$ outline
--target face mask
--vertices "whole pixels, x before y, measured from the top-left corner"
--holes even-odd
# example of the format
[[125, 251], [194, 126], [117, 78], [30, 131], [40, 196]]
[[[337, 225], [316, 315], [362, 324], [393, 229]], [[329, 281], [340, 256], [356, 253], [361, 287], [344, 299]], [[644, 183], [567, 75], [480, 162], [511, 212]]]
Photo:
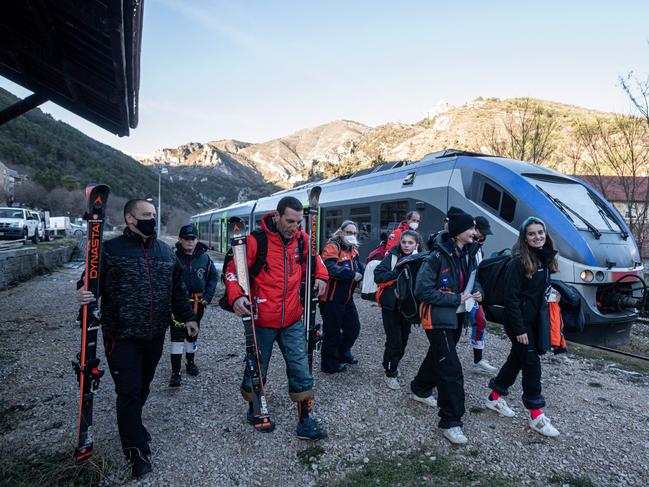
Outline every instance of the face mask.
[[135, 228], [142, 233], [145, 237], [149, 237], [155, 233], [156, 221], [154, 217], [150, 219], [142, 219], [144, 220], [136, 219], [137, 221]]
[[410, 222], [409, 225], [410, 229], [415, 230], [417, 230], [419, 223], [417, 222]]
[[347, 244], [354, 246], [356, 246], [358, 245], [358, 241], [356, 237], [356, 236], [351, 235], [353, 236], [345, 236], [344, 238]]

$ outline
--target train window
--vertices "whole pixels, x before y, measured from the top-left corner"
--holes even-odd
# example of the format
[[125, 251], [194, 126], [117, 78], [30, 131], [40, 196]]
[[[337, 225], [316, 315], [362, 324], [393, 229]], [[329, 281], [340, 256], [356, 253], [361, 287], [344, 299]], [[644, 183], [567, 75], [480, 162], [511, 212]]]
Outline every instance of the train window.
[[329, 239], [338, 228], [339, 228], [343, 221], [342, 216], [342, 209], [333, 209], [325, 211], [325, 238]]
[[490, 184], [485, 182], [483, 188], [482, 201], [495, 210], [498, 211], [500, 203], [501, 192]]
[[408, 201], [395, 201], [393, 202], [385, 203], [381, 204], [380, 211], [380, 227], [381, 231], [387, 231], [390, 224], [395, 223], [398, 225], [405, 217], [409, 209]]
[[364, 207], [350, 208], [350, 219], [357, 223], [358, 231], [358, 239], [360, 243], [364, 243], [367, 240], [371, 239], [372, 225], [371, 208], [368, 206]]
[[503, 192], [502, 199], [502, 204], [500, 210], [500, 216], [508, 222], [513, 222], [514, 218], [516, 206], [516, 200], [506, 193]]

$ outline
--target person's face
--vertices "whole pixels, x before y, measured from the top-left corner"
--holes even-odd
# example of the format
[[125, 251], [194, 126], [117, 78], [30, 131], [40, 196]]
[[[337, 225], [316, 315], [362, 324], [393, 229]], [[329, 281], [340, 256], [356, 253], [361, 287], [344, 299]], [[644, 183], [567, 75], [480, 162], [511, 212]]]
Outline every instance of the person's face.
[[130, 229], [139, 233], [135, 227], [137, 220], [142, 220], [155, 219], [157, 215], [155, 207], [153, 204], [146, 202], [138, 202], [132, 210], [131, 212], [126, 214], [125, 219], [127, 224]]
[[276, 214], [275, 218], [278, 231], [284, 238], [289, 239], [295, 235], [302, 221], [302, 211], [297, 211], [287, 207], [282, 215]]
[[545, 230], [543, 225], [537, 223], [533, 223], [528, 225], [525, 231], [525, 240], [527, 244], [531, 247], [536, 248], [542, 248], [545, 243], [546, 239], [546, 235]]
[[449, 219], [447, 218], [444, 219], [443, 228], [444, 230], [448, 231], [448, 225]]
[[473, 242], [474, 240], [475, 231], [475, 227], [472, 227], [457, 235], [456, 239], [459, 242], [463, 245], [465, 245]]
[[407, 222], [408, 222], [408, 224], [412, 223], [416, 223], [419, 224], [421, 219], [420, 215], [418, 213], [414, 213]]
[[409, 255], [413, 252], [417, 245], [417, 243], [413, 238], [409, 236], [406, 236], [402, 238], [400, 242], [401, 248], [404, 254]]
[[356, 225], [350, 224], [343, 229], [342, 228], [342, 233], [345, 237], [349, 236], [353, 236], [357, 237], [358, 233]]
[[179, 240], [183, 249], [185, 253], [191, 254], [193, 253], [198, 241], [195, 237], [188, 237], [186, 238], [179, 238]]
[[486, 236], [482, 234], [480, 230], [476, 227], [474, 231], [474, 238], [475, 242], [480, 243], [484, 243], [486, 239]]

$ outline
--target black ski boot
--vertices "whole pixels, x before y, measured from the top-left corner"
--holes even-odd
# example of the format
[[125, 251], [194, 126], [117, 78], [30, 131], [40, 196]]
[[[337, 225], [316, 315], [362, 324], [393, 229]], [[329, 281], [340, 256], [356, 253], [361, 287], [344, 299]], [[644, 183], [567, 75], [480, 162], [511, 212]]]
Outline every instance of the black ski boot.
[[275, 425], [273, 421], [269, 417], [264, 419], [256, 418], [253, 413], [253, 409], [252, 402], [248, 402], [249, 405], [248, 410], [246, 415], [246, 419], [249, 424], [254, 426], [256, 431], [267, 433], [271, 432], [275, 429]]
[[172, 375], [169, 383], [169, 387], [177, 387], [181, 386], [182, 379], [180, 373], [172, 373]]
[[149, 456], [142, 453], [137, 453], [132, 456], [132, 476], [137, 478], [142, 476], [152, 471], [152, 467], [151, 462]]
[[188, 362], [186, 365], [186, 369], [187, 373], [191, 376], [198, 376], [199, 374], [199, 370], [198, 368], [193, 361], [192, 362]]

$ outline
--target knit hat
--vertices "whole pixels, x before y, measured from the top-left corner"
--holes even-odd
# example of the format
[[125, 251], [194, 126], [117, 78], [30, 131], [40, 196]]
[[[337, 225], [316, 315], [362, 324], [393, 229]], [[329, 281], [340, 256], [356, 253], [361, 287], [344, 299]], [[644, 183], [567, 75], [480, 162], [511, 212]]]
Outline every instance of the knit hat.
[[475, 219], [475, 223], [476, 227], [480, 232], [480, 233], [485, 236], [494, 234], [491, 230], [489, 221], [484, 217], [482, 216], [476, 216]]
[[447, 216], [449, 220], [448, 225], [449, 236], [454, 237], [475, 226], [474, 218], [459, 208], [451, 207], [448, 211]]

